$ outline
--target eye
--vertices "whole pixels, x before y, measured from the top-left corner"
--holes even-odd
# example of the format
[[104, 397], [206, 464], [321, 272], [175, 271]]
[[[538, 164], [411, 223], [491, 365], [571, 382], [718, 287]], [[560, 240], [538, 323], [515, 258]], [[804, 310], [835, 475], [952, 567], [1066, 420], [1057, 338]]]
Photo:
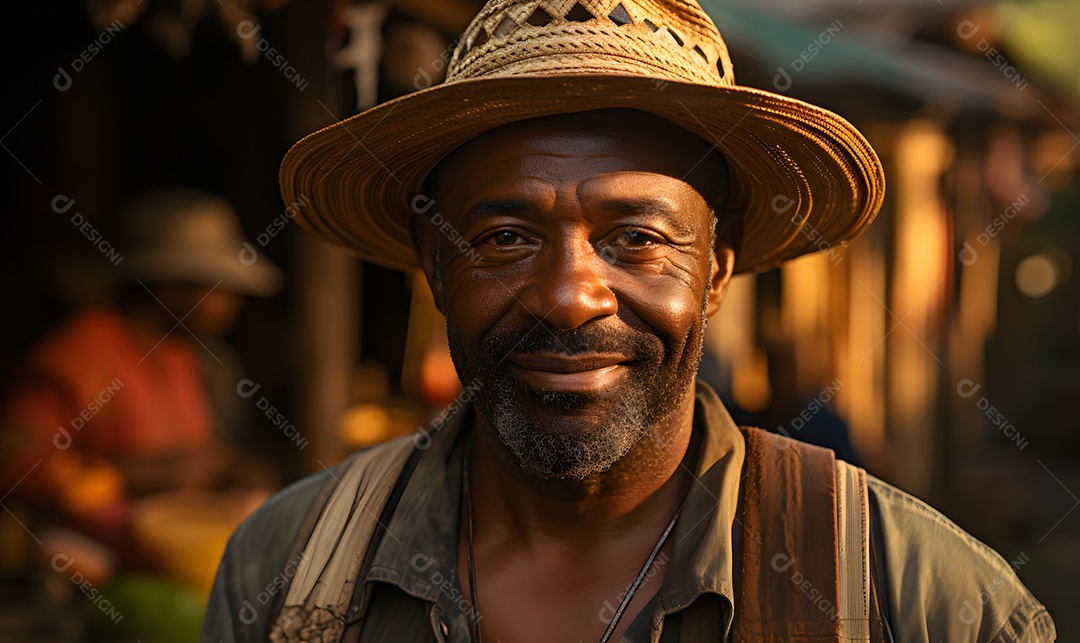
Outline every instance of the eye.
[[646, 228], [628, 227], [615, 231], [596, 245], [601, 257], [610, 264], [621, 262], [636, 263], [649, 262], [660, 258], [668, 246], [666, 238]]
[[499, 230], [485, 238], [481, 243], [489, 243], [496, 246], [503, 247], [511, 247], [524, 244], [526, 240], [519, 234], [511, 230]]
[[657, 242], [655, 235], [650, 234], [644, 230], [635, 228], [631, 228], [621, 232], [612, 243], [613, 246], [632, 248], [639, 248], [648, 246]]
[[471, 253], [475, 261], [480, 262], [487, 266], [492, 266], [508, 262], [515, 262], [531, 256], [538, 249], [539, 239], [528, 230], [505, 224], [501, 224], [505, 227], [492, 227], [477, 234], [474, 241], [470, 242]]

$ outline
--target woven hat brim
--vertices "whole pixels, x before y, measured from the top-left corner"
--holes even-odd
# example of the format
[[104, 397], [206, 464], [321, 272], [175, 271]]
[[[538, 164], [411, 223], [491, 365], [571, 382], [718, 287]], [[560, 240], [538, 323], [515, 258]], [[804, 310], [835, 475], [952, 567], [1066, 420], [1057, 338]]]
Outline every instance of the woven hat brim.
[[423, 193], [424, 179], [439, 161], [469, 139], [500, 126], [537, 117], [619, 107], [639, 109], [665, 118], [710, 142], [728, 159], [733, 185], [728, 211], [742, 211], [745, 217], [742, 246], [736, 260], [735, 272], [764, 271], [801, 255], [849, 242], [870, 224], [880, 208], [884, 195], [884, 175], [879, 159], [869, 143], [850, 123], [832, 112], [795, 99], [747, 87], [714, 87], [633, 76], [576, 74], [533, 77], [487, 77], [439, 85], [382, 104], [309, 135], [291, 147], [280, 168], [280, 186], [285, 203], [300, 204], [296, 218], [304, 228], [370, 262], [406, 272], [420, 267], [409, 233], [413, 198]]

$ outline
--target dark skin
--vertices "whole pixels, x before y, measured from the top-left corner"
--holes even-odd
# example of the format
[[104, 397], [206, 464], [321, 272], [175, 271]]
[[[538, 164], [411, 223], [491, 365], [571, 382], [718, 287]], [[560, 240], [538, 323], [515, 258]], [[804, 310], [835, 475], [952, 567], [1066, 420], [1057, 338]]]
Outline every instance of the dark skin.
[[[438, 169], [436, 184], [438, 209], [479, 255], [477, 263], [455, 248], [425, 218], [414, 221], [414, 239], [439, 309], [450, 319], [463, 347], [477, 346], [494, 327], [572, 329], [594, 324], [633, 326], [662, 338], [683, 370], [696, 368], [703, 312], [710, 317], [719, 307], [734, 266], [734, 251], [722, 234], [711, 249], [712, 204], [722, 203], [717, 155], [699, 139], [665, 121], [628, 109], [524, 121], [489, 133], [456, 150]], [[487, 417], [478, 412], [470, 448], [477, 579], [483, 638], [492, 641], [535, 642], [598, 640], [608, 625], [598, 616], [605, 604], [614, 608], [646, 560], [692, 482], [687, 470], [694, 404], [691, 376], [676, 407], [651, 433], [663, 439], [641, 439], [609, 469], [577, 479], [543, 478], [524, 472]], [[519, 355], [508, 355], [510, 374], [539, 389], [592, 395], [619, 384], [633, 366], [615, 354]], [[667, 565], [658, 565], [650, 579], [640, 588], [611, 640], [616, 640], [661, 586]], [[469, 596], [465, 520], [459, 538], [459, 575], [464, 596]], [[602, 421], [588, 411], [538, 407], [534, 413], [579, 414], [582, 428]]]
[[161, 337], [172, 329], [185, 337], [188, 333], [175, 325], [178, 319], [195, 334], [224, 335], [230, 330], [244, 303], [244, 297], [221, 287], [174, 284], [151, 285], [148, 292], [125, 311], [133, 329], [144, 343], [149, 342], [148, 349], [154, 346]]

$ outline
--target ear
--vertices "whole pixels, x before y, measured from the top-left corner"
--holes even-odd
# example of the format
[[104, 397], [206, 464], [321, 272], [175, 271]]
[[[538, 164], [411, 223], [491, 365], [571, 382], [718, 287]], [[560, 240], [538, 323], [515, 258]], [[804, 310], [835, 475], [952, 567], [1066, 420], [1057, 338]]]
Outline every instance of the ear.
[[717, 239], [713, 259], [711, 263], [710, 284], [706, 314], [710, 318], [716, 313], [720, 306], [733, 273], [735, 258], [734, 247], [722, 239]]
[[411, 234], [414, 246], [427, 281], [434, 298], [434, 302], [439, 312], [446, 315], [444, 293], [439, 283], [438, 276], [439, 269], [437, 264], [439, 236], [431, 220], [424, 214], [416, 212], [414, 207], [411, 224]]

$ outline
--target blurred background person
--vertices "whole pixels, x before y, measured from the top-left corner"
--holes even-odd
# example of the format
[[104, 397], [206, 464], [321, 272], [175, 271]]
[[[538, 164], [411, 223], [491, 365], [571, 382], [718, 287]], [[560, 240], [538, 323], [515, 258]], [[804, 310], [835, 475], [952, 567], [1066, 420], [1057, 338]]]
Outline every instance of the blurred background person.
[[124, 245], [118, 266], [115, 305], [90, 307], [79, 312], [29, 351], [3, 407], [1, 479], [31, 523], [27, 538], [38, 532], [41, 552], [57, 571], [80, 574], [98, 588], [107, 588], [115, 571], [140, 570], [164, 575], [202, 590], [214, 572], [213, 550], [223, 534], [281, 483], [255, 450], [247, 402], [236, 391], [244, 373], [235, 352], [221, 339], [233, 324], [246, 296], [269, 296], [281, 289], [282, 275], [276, 267], [249, 254], [233, 208], [224, 199], [198, 190], [174, 188], [154, 192], [134, 200], [122, 215]]

